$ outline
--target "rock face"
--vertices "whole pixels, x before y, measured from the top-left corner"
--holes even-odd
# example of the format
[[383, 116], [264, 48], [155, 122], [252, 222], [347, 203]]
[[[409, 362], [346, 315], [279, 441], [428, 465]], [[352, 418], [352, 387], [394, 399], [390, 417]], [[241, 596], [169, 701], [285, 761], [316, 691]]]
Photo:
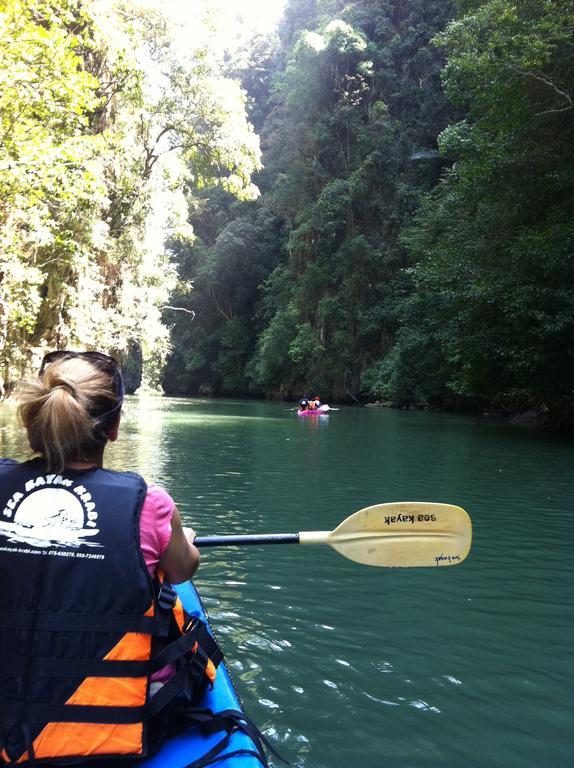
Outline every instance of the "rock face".
[[143, 357], [141, 346], [138, 344], [131, 344], [125, 357], [121, 360], [121, 364], [124, 381], [127, 394], [134, 394], [136, 390], [140, 387], [142, 381]]
[[534, 409], [515, 414], [510, 418], [510, 422], [514, 425], [524, 427], [531, 429], [543, 429], [549, 426], [550, 422], [550, 418], [547, 410], [541, 409]]

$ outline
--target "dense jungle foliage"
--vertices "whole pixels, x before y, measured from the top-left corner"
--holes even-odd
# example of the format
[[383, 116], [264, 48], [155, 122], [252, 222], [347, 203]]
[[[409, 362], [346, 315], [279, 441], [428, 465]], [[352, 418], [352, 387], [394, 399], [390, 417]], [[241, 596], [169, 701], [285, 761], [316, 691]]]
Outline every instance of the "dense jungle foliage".
[[[325, 399], [383, 401], [405, 406], [494, 408], [511, 412], [545, 411], [555, 424], [574, 425], [574, 153], [574, 0], [288, 0], [277, 33], [219, 55], [212, 39], [214, 20], [183, 57], [167, 16], [124, 3], [104, 12], [95, 0], [2, 0], [0, 30], [0, 199], [1, 277], [0, 332], [5, 385], [30, 363], [30, 355], [46, 346], [70, 344], [114, 349], [135, 370], [143, 357], [145, 382], [177, 395], [207, 394], [288, 397], [319, 393]], [[160, 209], [169, 211], [166, 248], [152, 238]]]
[[254, 177], [262, 193], [255, 204], [245, 205], [205, 189], [191, 218], [197, 237], [192, 245], [171, 244], [183, 274], [195, 284], [188, 303], [197, 313], [195, 323], [176, 322], [164, 386], [171, 392], [257, 393], [289, 397], [319, 391], [323, 397], [390, 401], [399, 405], [495, 407], [509, 411], [546, 410], [555, 421], [572, 423], [574, 382], [574, 269], [573, 166], [574, 3], [541, 0], [472, 2], [364, 0], [353, 2], [290, 1], [276, 39], [259, 39], [228, 65], [249, 95], [250, 116], [262, 141], [264, 169]]
[[133, 384], [141, 378], [137, 359], [144, 356], [149, 384], [157, 383], [169, 348], [169, 330], [164, 321], [170, 310], [169, 295], [177, 283], [177, 269], [154, 234], [159, 210], [167, 205], [170, 230], [182, 239], [193, 236], [186, 222], [187, 204], [181, 193], [186, 187], [217, 183], [241, 199], [255, 196], [249, 175], [260, 165], [259, 142], [246, 118], [244, 94], [236, 80], [225, 77], [205, 38], [194, 49], [178, 50], [175, 26], [167, 15], [126, 2], [114, 6], [95, 0], [0, 0], [0, 353], [3, 390], [35, 364], [43, 348], [86, 347], [111, 350], [136, 367]]

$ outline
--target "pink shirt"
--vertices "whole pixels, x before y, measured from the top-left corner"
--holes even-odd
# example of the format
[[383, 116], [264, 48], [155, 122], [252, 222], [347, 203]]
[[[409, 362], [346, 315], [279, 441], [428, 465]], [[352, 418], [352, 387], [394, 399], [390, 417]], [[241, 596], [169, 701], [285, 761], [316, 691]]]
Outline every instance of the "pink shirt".
[[[154, 578], [158, 563], [169, 542], [172, 532], [171, 525], [175, 504], [173, 500], [165, 490], [156, 484], [149, 484], [140, 517], [140, 545], [150, 576]], [[175, 673], [175, 667], [171, 665], [154, 672], [151, 678], [152, 682], [165, 682]]]
[[158, 563], [169, 542], [172, 533], [171, 525], [175, 504], [173, 500], [165, 490], [156, 484], [149, 484], [140, 517], [140, 545], [150, 576], [154, 577]]

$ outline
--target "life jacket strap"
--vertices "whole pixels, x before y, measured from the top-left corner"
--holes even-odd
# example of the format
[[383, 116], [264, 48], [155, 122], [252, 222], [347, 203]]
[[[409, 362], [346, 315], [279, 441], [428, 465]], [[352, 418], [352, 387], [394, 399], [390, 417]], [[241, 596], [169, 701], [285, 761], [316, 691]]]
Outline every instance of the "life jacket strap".
[[191, 631], [197, 627], [197, 638], [200, 648], [216, 667], [223, 661], [224, 655], [220, 647], [214, 638], [208, 630], [206, 624], [202, 621], [192, 617], [196, 624], [188, 623], [184, 629], [186, 633]]
[[[196, 618], [189, 631], [173, 642], [151, 661], [110, 661], [104, 660], [86, 661], [81, 676], [127, 677], [147, 675], [181, 659], [178, 670], [149, 701], [140, 706], [128, 707], [64, 704], [43, 704], [32, 701], [0, 702], [0, 720], [10, 720], [30, 723], [57, 722], [80, 722], [123, 725], [149, 721], [182, 692], [190, 698], [195, 694], [197, 680], [202, 679], [210, 658], [214, 665], [219, 664], [223, 656], [216, 642], [211, 636], [203, 622]], [[60, 660], [61, 665], [69, 667], [62, 672], [62, 676], [78, 675], [80, 660]], [[41, 672], [46, 675], [48, 668], [52, 668], [53, 660], [35, 659], [39, 670], [44, 661], [47, 667]]]
[[15, 719], [27, 723], [70, 722], [110, 724], [132, 724], [141, 722], [145, 713], [145, 706], [131, 707], [72, 705], [40, 704], [33, 702], [20, 703], [16, 704], [12, 703], [0, 702], [0, 717], [7, 721]]
[[47, 611], [0, 609], [0, 626], [5, 629], [43, 631], [52, 632], [101, 632], [105, 633], [116, 632], [129, 632], [146, 633], [155, 636], [167, 636], [168, 629], [165, 622], [156, 616], [113, 614], [98, 614], [51, 612]]
[[152, 674], [162, 668], [174, 663], [183, 656], [193, 651], [195, 644], [199, 644], [198, 652], [202, 648], [206, 650], [206, 658], [210, 658], [216, 667], [224, 656], [202, 622], [196, 619], [187, 633], [171, 643], [152, 659], [147, 661], [129, 660], [82, 659], [55, 658], [50, 659], [40, 658], [30, 659], [26, 657], [10, 656], [0, 657], [0, 674], [25, 674], [29, 669], [32, 676], [61, 678], [74, 677], [141, 677]]
[[169, 682], [165, 684], [155, 696], [144, 705], [130, 707], [114, 706], [80, 705], [67, 704], [62, 705], [27, 702], [19, 706], [12, 703], [0, 702], [0, 716], [4, 719], [15, 719], [28, 723], [67, 722], [124, 725], [146, 722], [162, 709], [180, 692], [182, 684], [187, 674], [187, 669], [182, 668]]
[[177, 593], [170, 583], [163, 577], [159, 582], [156, 601], [159, 606], [164, 609], [170, 610], [175, 606], [177, 599]]

